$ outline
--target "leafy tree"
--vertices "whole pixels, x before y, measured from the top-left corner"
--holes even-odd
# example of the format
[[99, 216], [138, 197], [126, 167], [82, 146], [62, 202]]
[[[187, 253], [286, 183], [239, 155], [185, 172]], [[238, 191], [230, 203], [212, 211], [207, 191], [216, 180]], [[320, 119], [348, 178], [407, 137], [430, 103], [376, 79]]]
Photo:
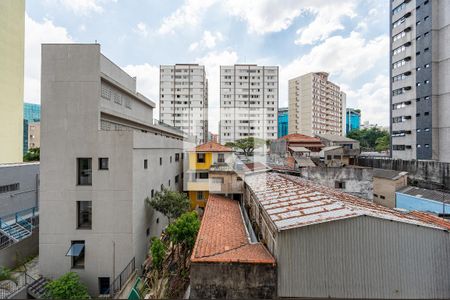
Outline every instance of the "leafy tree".
[[186, 194], [174, 191], [165, 188], [160, 192], [156, 192], [154, 197], [151, 199], [147, 197], [146, 202], [154, 209], [160, 212], [169, 218], [169, 222], [173, 219], [177, 218], [184, 213], [188, 211], [190, 205], [189, 200]]
[[389, 135], [385, 135], [380, 137], [376, 140], [376, 145], [375, 150], [379, 152], [383, 151], [387, 151], [390, 147], [390, 139]]
[[159, 239], [154, 237], [152, 240], [151, 249], [150, 247], [151, 252], [152, 262], [154, 267], [159, 270], [161, 269], [164, 258], [166, 254], [166, 248], [163, 242]]
[[23, 160], [26, 162], [35, 161], [39, 161], [40, 159], [40, 148], [30, 148], [27, 153], [24, 155]]
[[194, 211], [185, 213], [178, 218], [175, 222], [169, 225], [166, 231], [171, 241], [177, 244], [185, 244], [189, 250], [192, 249], [195, 243], [195, 240], [200, 227], [200, 222], [197, 213]]
[[48, 283], [45, 287], [46, 291], [45, 298], [48, 299], [90, 299], [86, 286], [80, 282], [79, 276], [73, 272], [69, 272], [59, 278]]
[[361, 146], [362, 150], [371, 151], [375, 150], [377, 146], [377, 141], [380, 137], [384, 139], [379, 140], [379, 143], [386, 142], [387, 140], [387, 147], [386, 143], [380, 147], [380, 149], [389, 148], [389, 133], [386, 131], [376, 127], [372, 128], [359, 130], [354, 130], [350, 132], [347, 136], [348, 137], [359, 141]]
[[8, 289], [11, 287], [5, 283], [8, 281], [11, 281], [17, 284], [17, 280], [16, 279], [12, 274], [11, 270], [2, 266], [1, 268], [0, 266], [0, 289]]
[[225, 146], [234, 148], [242, 150], [242, 151], [246, 157], [247, 157], [252, 154], [253, 154], [254, 150], [258, 148], [263, 146], [267, 142], [264, 140], [259, 138], [249, 137], [247, 138], [237, 140], [234, 142], [229, 142], [225, 144]]

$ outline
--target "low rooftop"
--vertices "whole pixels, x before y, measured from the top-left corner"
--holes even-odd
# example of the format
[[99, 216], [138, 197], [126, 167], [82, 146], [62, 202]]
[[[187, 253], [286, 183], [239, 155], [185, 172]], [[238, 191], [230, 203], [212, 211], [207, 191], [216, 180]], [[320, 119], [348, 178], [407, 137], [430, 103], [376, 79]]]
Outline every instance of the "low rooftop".
[[411, 196], [419, 198], [427, 199], [437, 201], [443, 203], [450, 203], [450, 193], [446, 192], [427, 189], [410, 186], [408, 186], [396, 191], [399, 193], [405, 194]]
[[246, 177], [246, 183], [250, 189], [255, 195], [261, 206], [266, 212], [278, 231], [345, 219], [362, 216], [367, 216], [394, 221], [439, 229], [443, 230], [447, 230], [447, 228], [438, 223], [434, 223], [426, 222], [412, 215], [406, 214], [371, 202], [324, 186], [318, 185], [312, 182], [295, 176], [273, 173], [264, 173]]
[[192, 149], [188, 152], [233, 152], [233, 149], [229, 147], [222, 145], [213, 141], [211, 141], [197, 146], [193, 149]]
[[318, 138], [305, 135], [296, 133], [294, 134], [289, 134], [278, 139], [279, 140], [286, 140], [290, 142], [297, 142], [320, 143], [321, 145], [321, 140]]
[[381, 169], [374, 168], [373, 171], [373, 177], [382, 178], [393, 180], [396, 180], [408, 174], [407, 172], [402, 172], [393, 170]]
[[240, 207], [239, 202], [219, 195], [210, 194], [206, 206], [201, 225], [193, 251], [191, 258], [192, 263], [200, 263], [204, 262], [211, 263], [240, 263], [263, 264], [275, 264], [275, 260], [262, 243], [251, 243], [243, 219]]
[[316, 136], [319, 138], [330, 141], [335, 142], [345, 142], [354, 143], [358, 143], [358, 141], [356, 140], [345, 137], [344, 136], [327, 134], [317, 134]]

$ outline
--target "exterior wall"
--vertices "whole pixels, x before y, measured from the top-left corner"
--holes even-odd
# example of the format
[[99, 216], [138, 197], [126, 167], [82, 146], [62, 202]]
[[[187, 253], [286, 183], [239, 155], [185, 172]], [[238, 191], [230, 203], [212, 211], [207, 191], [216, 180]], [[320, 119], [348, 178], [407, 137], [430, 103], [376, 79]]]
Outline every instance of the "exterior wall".
[[273, 140], [277, 138], [277, 123], [279, 88], [279, 71], [277, 66], [237, 65], [232, 66], [220, 66], [220, 102], [221, 114], [220, 121], [220, 141], [223, 145], [224, 143], [248, 137], [254, 137]]
[[28, 149], [37, 148], [41, 147], [40, 146], [40, 123], [30, 123], [32, 124], [28, 124]]
[[408, 179], [412, 185], [430, 189], [440, 189], [442, 188], [450, 190], [450, 164], [448, 163], [429, 161], [417, 161], [383, 158], [371, 158], [359, 157], [357, 161], [357, 165], [368, 167], [385, 169], [408, 172]]
[[191, 263], [190, 284], [191, 288], [190, 293], [190, 299], [272, 299], [276, 298], [276, 267], [268, 264], [210, 263]]
[[278, 297], [334, 298], [417, 299], [450, 298], [450, 240], [447, 232], [403, 223], [363, 216], [344, 220], [331, 222], [283, 231], [277, 236], [278, 250], [275, 254], [278, 266]]
[[[43, 45], [42, 56], [42, 97], [41, 198], [39, 262], [40, 271], [45, 277], [54, 278], [70, 271], [76, 272], [87, 286], [91, 295], [99, 295], [98, 277], [109, 277], [111, 284], [133, 257], [138, 268], [145, 258], [149, 238], [159, 234], [168, 221], [145, 206], [145, 198], [151, 195], [151, 190], [157, 191], [164, 185], [179, 189], [182, 181], [180, 177], [179, 187], [175, 187], [175, 176], [181, 173], [183, 162], [175, 162], [174, 155], [183, 151], [182, 136], [174, 134], [170, 130], [151, 125], [153, 103], [135, 91], [135, 80], [103, 56], [99, 44]], [[72, 269], [71, 258], [65, 256], [72, 241], [85, 240], [85, 269]], [[77, 186], [77, 158], [92, 158], [92, 186]], [[77, 229], [77, 201], [92, 201], [92, 229]], [[99, 170], [99, 158], [109, 158], [109, 170]], [[163, 157], [163, 165], [159, 163], [159, 157]], [[157, 177], [153, 172], [159, 169]], [[143, 166], [147, 159], [147, 169]]]
[[14, 269], [25, 259], [39, 254], [39, 229], [35, 229], [30, 237], [24, 239], [5, 248], [0, 250], [0, 266], [10, 269]]
[[317, 134], [323, 134], [344, 135], [345, 129], [345, 116], [346, 94], [340, 91], [340, 87], [329, 81], [328, 80], [328, 73], [309, 73], [299, 77], [289, 80], [289, 134], [298, 133], [313, 136]]
[[23, 158], [23, 108], [24, 86], [24, 43], [25, 21], [25, 0], [2, 0], [0, 3], [0, 42], [0, 81], [0, 135], [2, 139], [0, 150], [0, 163], [22, 162]]
[[390, 208], [396, 208], [396, 191], [401, 188], [407, 186], [407, 177], [406, 175], [396, 180], [387, 179], [385, 178], [373, 177], [373, 198], [374, 202]]
[[360, 168], [356, 167], [338, 168], [327, 167], [323, 168], [319, 167], [315, 167], [311, 168], [300, 168], [299, 172], [301, 177], [331, 188], [336, 188], [336, 183], [341, 182], [345, 183], [345, 188], [339, 190], [347, 193], [370, 200], [373, 200], [373, 186], [372, 181], [373, 171], [369, 168]]
[[[396, 207], [404, 209], [411, 211], [421, 211], [428, 212], [436, 214], [450, 214], [450, 204], [445, 204], [445, 205], [441, 202], [429, 199], [422, 198], [409, 195], [398, 192], [396, 194]], [[448, 201], [448, 199], [444, 197], [444, 201]]]
[[[188, 195], [190, 200], [192, 210], [198, 208], [196, 207], [202, 208], [204, 209], [206, 205], [207, 200], [209, 196], [209, 191], [188, 191]], [[198, 193], [202, 193], [202, 199], [199, 199], [198, 194]]]
[[204, 66], [189, 64], [186, 65], [180, 64], [168, 65], [160, 66], [160, 120], [169, 125], [174, 126], [193, 136], [197, 137], [197, 143], [202, 144], [207, 142], [208, 132], [208, 84]]
[[212, 157], [213, 159], [213, 156], [211, 152], [207, 153], [203, 153], [205, 154], [205, 161], [206, 162], [202, 163], [197, 162], [197, 153], [195, 152], [189, 152], [189, 169], [192, 170], [208, 170], [211, 166], [213, 162]]

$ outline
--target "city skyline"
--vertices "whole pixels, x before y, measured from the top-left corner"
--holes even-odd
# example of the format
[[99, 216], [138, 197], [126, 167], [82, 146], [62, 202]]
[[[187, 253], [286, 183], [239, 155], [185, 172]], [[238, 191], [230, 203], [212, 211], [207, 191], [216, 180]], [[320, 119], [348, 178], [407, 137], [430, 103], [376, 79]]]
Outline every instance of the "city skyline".
[[[100, 43], [104, 52], [133, 76], [138, 76], [138, 88], [148, 97], [158, 104], [154, 115], [159, 115], [159, 66], [164, 64], [187, 63], [197, 63], [205, 65], [209, 86], [209, 120], [219, 120], [220, 102], [219, 79], [220, 65], [231, 65], [237, 63], [248, 63], [266, 65], [276, 65], [280, 67], [280, 97], [279, 106], [287, 106], [288, 80], [312, 71], [330, 72], [330, 79], [340, 85], [347, 94], [347, 106], [362, 108], [363, 120], [385, 126], [389, 123], [389, 4], [363, 0], [352, 0], [337, 4], [326, 1], [288, 1], [281, 7], [276, 7], [274, 1], [245, 2], [231, 1], [179, 1], [167, 3], [139, 3], [135, 1], [91, 0], [81, 1], [48, 0], [39, 2], [27, 1], [25, 68], [25, 102], [40, 103], [39, 81], [40, 77], [40, 43], [55, 42]], [[210, 122], [210, 131], [218, 133], [218, 122]], [[242, 13], [251, 6], [252, 14]]]

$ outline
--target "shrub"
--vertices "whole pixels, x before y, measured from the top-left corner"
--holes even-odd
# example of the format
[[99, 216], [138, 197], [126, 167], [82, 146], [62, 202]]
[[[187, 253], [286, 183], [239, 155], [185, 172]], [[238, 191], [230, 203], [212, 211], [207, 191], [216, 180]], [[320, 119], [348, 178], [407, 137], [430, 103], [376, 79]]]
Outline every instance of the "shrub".
[[73, 272], [69, 272], [59, 278], [48, 283], [45, 287], [46, 291], [45, 298], [50, 299], [90, 299], [86, 286], [81, 283], [78, 274]]

